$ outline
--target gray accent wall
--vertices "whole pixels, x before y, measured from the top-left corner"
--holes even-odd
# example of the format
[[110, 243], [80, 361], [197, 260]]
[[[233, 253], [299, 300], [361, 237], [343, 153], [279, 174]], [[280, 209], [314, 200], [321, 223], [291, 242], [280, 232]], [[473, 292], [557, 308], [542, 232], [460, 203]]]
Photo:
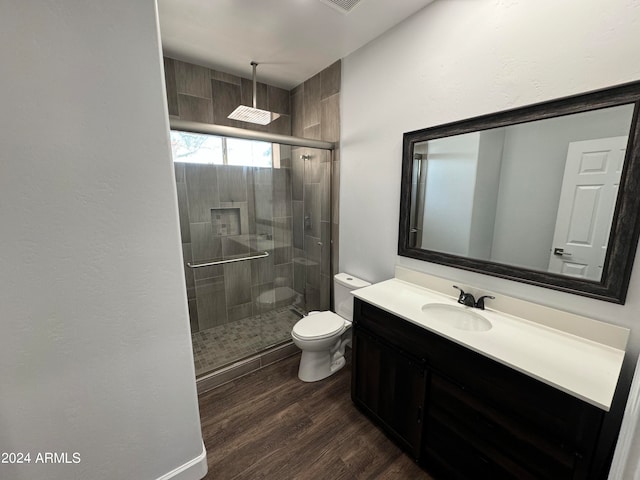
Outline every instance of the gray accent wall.
[[257, 107], [280, 113], [280, 117], [267, 126], [262, 126], [228, 119], [227, 117], [239, 104], [252, 106], [252, 80], [212, 69], [202, 66], [164, 57], [165, 80], [167, 91], [167, 98], [170, 116], [184, 120], [195, 121], [288, 135], [291, 134], [291, 116], [289, 94], [287, 90], [258, 82], [257, 87]]
[[[327, 309], [333, 306], [333, 274], [338, 272], [340, 153], [340, 97], [342, 64], [339, 60], [291, 90], [292, 135], [307, 138], [335, 142], [338, 146], [333, 152], [301, 148], [294, 148], [292, 153], [294, 253], [296, 258], [306, 258], [306, 266], [294, 264], [294, 271], [306, 272], [306, 276], [298, 275], [295, 282], [306, 284], [308, 310]], [[310, 156], [308, 160], [302, 160], [301, 155]]]
[[[292, 207], [289, 168], [276, 169], [222, 165], [205, 165], [185, 163], [174, 163], [178, 193], [178, 199], [187, 292], [192, 332], [203, 330], [260, 314], [280, 306], [276, 302], [271, 309], [257, 303], [259, 295], [278, 286], [293, 287], [292, 228]], [[186, 266], [186, 262], [203, 263], [255, 255], [265, 251], [269, 253], [269, 257], [194, 269]], [[281, 146], [281, 155], [290, 155], [290, 149]], [[275, 182], [271, 178], [281, 178]]]

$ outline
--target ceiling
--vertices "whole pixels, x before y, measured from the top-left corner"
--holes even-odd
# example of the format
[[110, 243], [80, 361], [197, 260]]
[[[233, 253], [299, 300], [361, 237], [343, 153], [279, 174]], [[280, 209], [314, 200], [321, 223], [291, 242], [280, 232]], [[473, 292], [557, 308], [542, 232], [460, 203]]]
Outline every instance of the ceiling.
[[361, 47], [433, 1], [429, 0], [361, 0], [346, 14], [322, 0], [158, 0], [160, 26], [163, 49], [166, 56], [246, 77], [251, 77], [250, 61], [258, 62], [257, 76], [259, 81], [288, 89], [293, 88], [331, 64]]

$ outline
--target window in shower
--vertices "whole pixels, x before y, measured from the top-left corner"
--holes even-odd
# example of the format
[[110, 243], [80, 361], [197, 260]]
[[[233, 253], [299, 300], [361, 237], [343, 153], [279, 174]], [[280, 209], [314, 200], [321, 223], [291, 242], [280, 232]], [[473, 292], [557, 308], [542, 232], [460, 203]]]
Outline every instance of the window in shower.
[[256, 141], [231, 138], [226, 138], [224, 143], [226, 143], [226, 160], [228, 165], [245, 166], [264, 167], [268, 168], [272, 166], [273, 162], [272, 157], [272, 143]]
[[268, 168], [273, 167], [279, 168], [279, 146], [275, 146], [268, 142], [221, 137], [218, 136], [171, 130], [171, 144], [174, 162], [206, 164], [263, 167]]
[[205, 164], [224, 164], [224, 155], [222, 137], [178, 131], [172, 131], [170, 133], [172, 151], [174, 162], [179, 162]]

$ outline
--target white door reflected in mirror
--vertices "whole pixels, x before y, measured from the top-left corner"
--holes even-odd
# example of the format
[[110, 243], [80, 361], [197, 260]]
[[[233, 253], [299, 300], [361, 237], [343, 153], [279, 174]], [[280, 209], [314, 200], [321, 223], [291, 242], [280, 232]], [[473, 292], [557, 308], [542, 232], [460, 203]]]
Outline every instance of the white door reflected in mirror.
[[549, 265], [550, 272], [597, 281], [601, 279], [602, 271], [620, 180], [628, 137], [619, 136], [570, 143], [568, 150]]

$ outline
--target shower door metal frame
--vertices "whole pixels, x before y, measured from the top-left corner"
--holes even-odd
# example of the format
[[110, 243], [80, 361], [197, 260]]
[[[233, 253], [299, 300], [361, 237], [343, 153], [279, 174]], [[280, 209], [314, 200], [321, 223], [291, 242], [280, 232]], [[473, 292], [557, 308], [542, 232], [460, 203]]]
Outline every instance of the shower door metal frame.
[[286, 135], [255, 131], [234, 127], [197, 122], [170, 118], [170, 129], [188, 132], [230, 137], [251, 140], [255, 140], [294, 146], [314, 148], [333, 151], [336, 147], [335, 142], [330, 142]]

